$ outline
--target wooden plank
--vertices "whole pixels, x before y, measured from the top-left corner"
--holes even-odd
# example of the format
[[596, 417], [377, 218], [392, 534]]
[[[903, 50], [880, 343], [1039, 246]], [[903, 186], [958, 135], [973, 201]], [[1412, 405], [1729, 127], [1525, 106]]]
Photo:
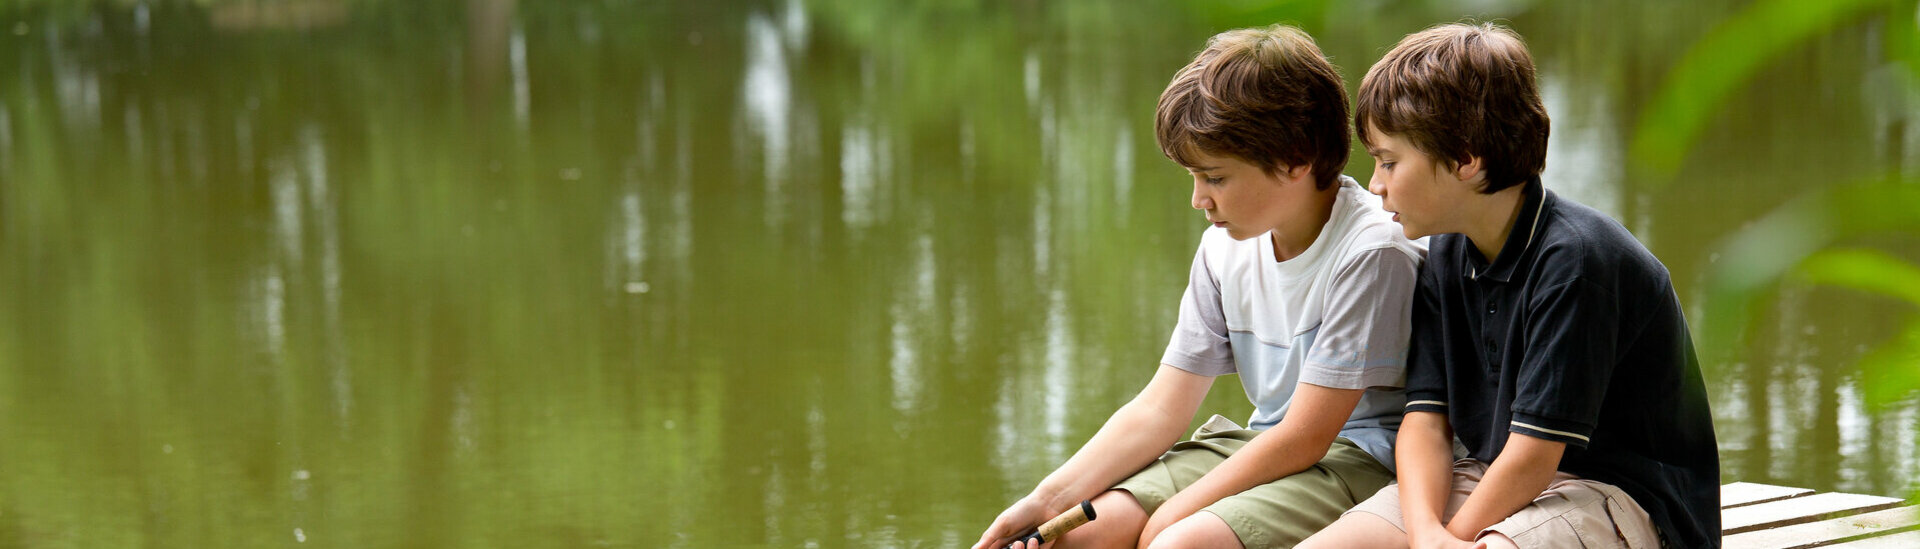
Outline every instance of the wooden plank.
[[1720, 491], [1721, 505], [1723, 509], [1732, 508], [1813, 494], [1815, 490], [1803, 488], [1787, 487], [1745, 482], [1735, 482], [1721, 487]]
[[1908, 531], [1884, 536], [1874, 537], [1827, 546], [1833, 549], [1912, 549], [1920, 546], [1920, 531]]
[[1818, 546], [1834, 542], [1877, 535], [1920, 526], [1920, 507], [1897, 507], [1891, 509], [1827, 520], [1724, 536], [1723, 541], [1725, 549], [1792, 549]]
[[1722, 510], [1722, 536], [1764, 529], [1817, 521], [1841, 516], [1882, 510], [1898, 506], [1902, 503], [1900, 499], [1869, 495], [1834, 493], [1823, 493], [1807, 496]]

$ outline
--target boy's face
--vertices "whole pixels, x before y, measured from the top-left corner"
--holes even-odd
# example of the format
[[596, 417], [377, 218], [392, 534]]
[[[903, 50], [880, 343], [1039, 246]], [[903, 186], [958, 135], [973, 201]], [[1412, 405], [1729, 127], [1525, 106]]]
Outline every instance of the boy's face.
[[1382, 198], [1383, 208], [1394, 214], [1394, 220], [1402, 225], [1405, 235], [1410, 239], [1436, 234], [1459, 232], [1451, 215], [1461, 210], [1454, 206], [1465, 197], [1460, 194], [1474, 192], [1473, 185], [1460, 180], [1455, 172], [1397, 136], [1382, 131], [1370, 125], [1368, 152], [1375, 160], [1374, 171], [1368, 186], [1369, 190]]
[[1235, 240], [1245, 240], [1268, 232], [1290, 217], [1304, 213], [1293, 211], [1315, 204], [1310, 199], [1316, 189], [1307, 169], [1276, 169], [1271, 175], [1256, 165], [1231, 156], [1201, 153], [1194, 158], [1198, 166], [1186, 166], [1194, 181], [1192, 207], [1203, 211], [1213, 226], [1225, 228]]

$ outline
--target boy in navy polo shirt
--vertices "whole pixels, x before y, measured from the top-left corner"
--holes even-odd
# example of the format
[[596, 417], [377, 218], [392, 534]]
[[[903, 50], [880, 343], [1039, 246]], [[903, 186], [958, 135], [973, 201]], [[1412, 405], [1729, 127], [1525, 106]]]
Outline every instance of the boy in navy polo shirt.
[[[1429, 257], [1420, 273], [1413, 310], [1405, 413], [1397, 441], [1398, 481], [1357, 506], [1301, 547], [1718, 547], [1720, 532], [1717, 452], [1704, 385], [1682, 311], [1665, 267], [1616, 220], [1544, 189], [1540, 180], [1550, 125], [1537, 91], [1531, 57], [1519, 36], [1493, 24], [1446, 24], [1407, 36], [1368, 72], [1360, 88], [1355, 126], [1377, 164], [1370, 186], [1412, 238], [1433, 235]], [[1456, 434], [1469, 453], [1455, 462], [1450, 443]]]

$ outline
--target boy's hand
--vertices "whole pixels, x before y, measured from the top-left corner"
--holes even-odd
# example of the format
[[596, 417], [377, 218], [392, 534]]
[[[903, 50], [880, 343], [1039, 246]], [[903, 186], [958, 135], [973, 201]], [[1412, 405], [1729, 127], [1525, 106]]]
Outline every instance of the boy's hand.
[[[1015, 536], [1038, 527], [1052, 516], [1036, 499], [1030, 496], [1024, 497], [1002, 512], [984, 533], [972, 549], [1001, 549], [1014, 541]], [[1014, 546], [1018, 549], [1038, 549], [1034, 547]]]

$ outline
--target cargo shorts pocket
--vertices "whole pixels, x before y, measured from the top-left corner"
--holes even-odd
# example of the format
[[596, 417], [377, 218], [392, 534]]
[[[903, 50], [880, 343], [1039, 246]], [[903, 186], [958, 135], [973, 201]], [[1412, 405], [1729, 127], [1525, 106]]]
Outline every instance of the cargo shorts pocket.
[[1580, 540], [1580, 545], [1587, 547], [1606, 547], [1588, 542], [1587, 537], [1576, 525], [1580, 504], [1560, 493], [1548, 493], [1506, 519], [1482, 531], [1480, 538], [1494, 532], [1505, 535], [1521, 548], [1558, 547], [1567, 546], [1570, 540]]
[[1589, 548], [1655, 549], [1659, 547], [1647, 516], [1632, 500], [1617, 488], [1603, 483], [1581, 480], [1558, 482], [1532, 504], [1483, 532], [1498, 532], [1505, 535], [1522, 548], [1578, 546]]
[[1648, 514], [1624, 492], [1612, 485], [1600, 484], [1600, 488], [1605, 497], [1605, 508], [1609, 522], [1615, 534], [1631, 549], [1659, 549], [1662, 544]]

